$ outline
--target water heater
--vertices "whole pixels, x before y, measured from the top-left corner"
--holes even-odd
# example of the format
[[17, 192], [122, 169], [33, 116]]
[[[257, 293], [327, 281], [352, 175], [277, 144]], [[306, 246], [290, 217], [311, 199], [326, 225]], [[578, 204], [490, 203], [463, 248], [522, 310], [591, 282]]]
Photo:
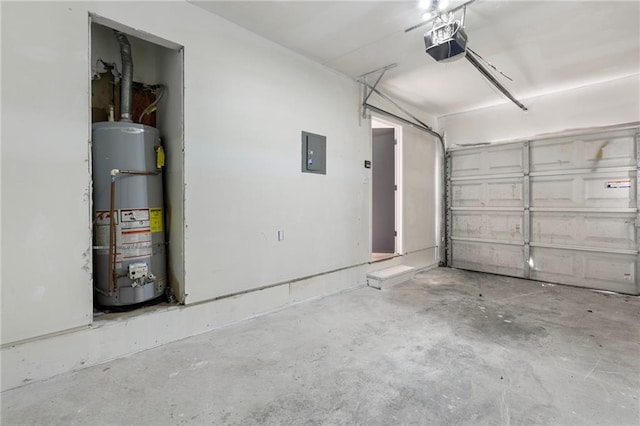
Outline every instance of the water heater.
[[162, 172], [164, 157], [158, 130], [150, 126], [122, 121], [94, 123], [92, 133], [94, 242], [94, 289], [97, 304], [109, 307], [133, 305], [157, 298], [163, 294], [166, 286], [166, 254], [163, 212], [163, 195]]

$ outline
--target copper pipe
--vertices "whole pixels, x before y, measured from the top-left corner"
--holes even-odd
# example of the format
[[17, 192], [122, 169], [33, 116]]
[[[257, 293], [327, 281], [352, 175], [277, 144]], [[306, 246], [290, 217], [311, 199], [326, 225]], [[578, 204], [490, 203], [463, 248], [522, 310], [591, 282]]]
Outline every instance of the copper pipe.
[[109, 226], [110, 226], [109, 249], [109, 294], [114, 293], [116, 285], [115, 278], [115, 268], [117, 252], [115, 245], [116, 245], [116, 233], [114, 216], [115, 214], [115, 197], [116, 175], [112, 174], [111, 177], [110, 202], [110, 221]]
[[145, 171], [125, 170], [118, 170], [117, 173], [120, 174], [140, 175], [158, 175], [162, 172], [157, 171], [151, 172]]
[[110, 220], [109, 225], [110, 229], [109, 246], [108, 256], [109, 260], [108, 268], [109, 272], [109, 294], [111, 295], [117, 288], [117, 275], [115, 270], [117, 257], [116, 237], [115, 216], [115, 203], [116, 179], [119, 174], [142, 175], [158, 175], [162, 172], [153, 172], [130, 170], [125, 170], [113, 169], [110, 174], [111, 178], [110, 201]]

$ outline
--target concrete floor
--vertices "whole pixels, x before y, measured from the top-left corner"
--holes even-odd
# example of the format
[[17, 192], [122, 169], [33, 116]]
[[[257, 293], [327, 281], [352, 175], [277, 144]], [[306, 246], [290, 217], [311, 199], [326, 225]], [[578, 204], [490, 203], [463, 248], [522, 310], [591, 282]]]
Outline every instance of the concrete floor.
[[607, 424], [640, 424], [640, 334], [640, 298], [449, 269], [438, 269], [417, 275], [416, 279], [384, 291], [364, 288], [301, 305], [112, 362], [2, 393], [2, 424], [368, 424]]

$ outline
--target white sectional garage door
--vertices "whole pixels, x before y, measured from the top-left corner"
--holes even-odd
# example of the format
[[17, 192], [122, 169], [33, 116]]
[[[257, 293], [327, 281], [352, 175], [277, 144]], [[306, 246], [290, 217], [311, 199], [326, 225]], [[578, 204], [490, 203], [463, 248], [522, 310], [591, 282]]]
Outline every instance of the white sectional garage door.
[[448, 264], [453, 267], [633, 294], [640, 294], [637, 281], [638, 267], [638, 241], [637, 237], [638, 211], [638, 128], [585, 135], [461, 149], [450, 151], [448, 162], [448, 233], [449, 239]]

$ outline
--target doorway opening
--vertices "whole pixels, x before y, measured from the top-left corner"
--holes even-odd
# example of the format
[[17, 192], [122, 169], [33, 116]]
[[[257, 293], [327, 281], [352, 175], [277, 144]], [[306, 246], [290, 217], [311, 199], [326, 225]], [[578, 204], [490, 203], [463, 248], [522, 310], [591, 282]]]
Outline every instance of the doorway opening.
[[93, 193], [92, 200], [94, 288], [94, 319], [107, 313], [144, 307], [162, 300], [172, 303], [184, 303], [184, 182], [183, 85], [184, 53], [181, 45], [90, 13], [89, 18], [91, 110], [92, 137], [91, 141]]
[[402, 223], [401, 204], [401, 183], [402, 179], [401, 148], [402, 127], [375, 117], [372, 120], [372, 223], [371, 260], [375, 262], [394, 257], [402, 253], [401, 248], [401, 227]]

